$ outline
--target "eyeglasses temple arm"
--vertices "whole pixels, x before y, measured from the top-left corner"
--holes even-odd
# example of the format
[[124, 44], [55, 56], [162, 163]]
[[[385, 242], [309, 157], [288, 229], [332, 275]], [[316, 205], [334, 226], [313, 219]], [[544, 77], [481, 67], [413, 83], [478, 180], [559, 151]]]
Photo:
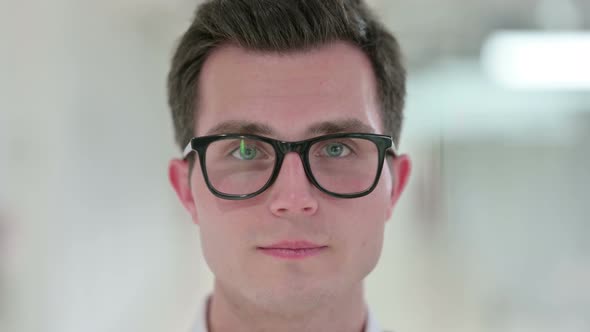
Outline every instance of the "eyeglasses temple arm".
[[189, 142], [185, 148], [183, 154], [183, 159], [186, 159], [191, 152], [193, 151], [192, 146], [192, 141], [189, 141]]
[[392, 143], [390, 148], [391, 154], [392, 152], [394, 157], [398, 156], [398, 152], [396, 147], [395, 142], [392, 141]]

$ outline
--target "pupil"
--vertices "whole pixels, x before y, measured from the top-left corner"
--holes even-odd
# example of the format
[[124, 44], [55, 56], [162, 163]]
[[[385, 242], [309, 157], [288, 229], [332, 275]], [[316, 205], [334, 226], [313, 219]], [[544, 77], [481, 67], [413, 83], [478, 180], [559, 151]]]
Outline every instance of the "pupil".
[[244, 140], [243, 139], [240, 143], [240, 152], [241, 156], [245, 159], [253, 159], [256, 155], [256, 150], [250, 147], [247, 147]]
[[342, 151], [342, 147], [343, 146], [334, 144], [334, 145], [329, 146], [328, 151], [330, 155], [335, 156], [340, 155]]

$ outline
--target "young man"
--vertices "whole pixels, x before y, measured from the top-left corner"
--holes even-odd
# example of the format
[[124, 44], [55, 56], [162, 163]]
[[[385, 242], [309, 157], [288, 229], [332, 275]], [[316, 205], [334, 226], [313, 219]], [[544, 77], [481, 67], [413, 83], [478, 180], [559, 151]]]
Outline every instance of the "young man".
[[171, 160], [169, 167], [169, 178], [181, 202], [199, 227], [204, 257], [215, 278], [214, 289], [193, 331], [198, 332], [255, 331], [307, 331], [370, 332], [381, 331], [364, 302], [363, 280], [375, 267], [381, 252], [385, 224], [406, 184], [411, 168], [409, 158], [396, 152], [400, 131], [405, 92], [405, 71], [401, 64], [397, 41], [373, 17], [364, 3], [358, 0], [215, 0], [202, 3], [176, 50], [168, 80], [168, 91], [177, 142], [184, 151], [183, 158]]

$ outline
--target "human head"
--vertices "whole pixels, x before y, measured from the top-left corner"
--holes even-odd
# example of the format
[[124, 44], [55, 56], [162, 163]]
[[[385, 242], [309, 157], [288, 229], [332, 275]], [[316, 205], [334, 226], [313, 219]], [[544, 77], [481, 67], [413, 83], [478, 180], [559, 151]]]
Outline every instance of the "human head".
[[[220, 124], [235, 121], [261, 124], [270, 128], [268, 136], [285, 141], [303, 140], [310, 126], [323, 124], [323, 128], [351, 119], [360, 121], [373, 132], [392, 135], [398, 143], [405, 89], [405, 76], [395, 39], [375, 20], [362, 2], [339, 0], [215, 0], [204, 3], [197, 12], [194, 22], [182, 38], [174, 57], [169, 77], [169, 97], [178, 143], [182, 149], [191, 137], [204, 135]], [[219, 290], [238, 304], [258, 304], [270, 312], [301, 313], [358, 287], [364, 278], [375, 266], [381, 251], [384, 225], [405, 185], [410, 169], [409, 158], [400, 155], [386, 167], [374, 192], [367, 196], [349, 200], [334, 198], [318, 191], [306, 180], [298, 155], [287, 156], [275, 184], [261, 195], [242, 201], [228, 201], [213, 196], [206, 187], [200, 172], [191, 173], [193, 166], [178, 158], [170, 163], [170, 179], [180, 199], [195, 223], [199, 224], [204, 257], [215, 276]], [[259, 249], [284, 240], [306, 240], [326, 247], [322, 254], [299, 261], [283, 261], [260, 254]], [[227, 131], [242, 131], [244, 126], [226, 126]]]

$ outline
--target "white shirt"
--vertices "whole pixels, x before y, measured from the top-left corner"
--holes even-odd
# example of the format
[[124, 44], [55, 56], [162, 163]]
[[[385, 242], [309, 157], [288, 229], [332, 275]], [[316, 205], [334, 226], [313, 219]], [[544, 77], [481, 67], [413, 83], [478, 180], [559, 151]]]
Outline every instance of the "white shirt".
[[[208, 332], [207, 325], [207, 310], [208, 302], [209, 298], [206, 298], [202, 303], [199, 314], [199, 316], [192, 329], [191, 332]], [[369, 309], [368, 314], [366, 327], [364, 332], [384, 332], [379, 326], [373, 315]]]

